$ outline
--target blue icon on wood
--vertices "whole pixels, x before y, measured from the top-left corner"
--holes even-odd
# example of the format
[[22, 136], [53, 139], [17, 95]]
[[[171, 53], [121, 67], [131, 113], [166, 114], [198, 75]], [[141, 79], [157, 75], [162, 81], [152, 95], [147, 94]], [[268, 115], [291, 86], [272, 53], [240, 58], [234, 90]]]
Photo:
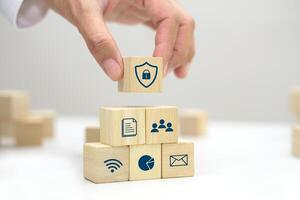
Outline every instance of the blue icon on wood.
[[113, 173], [123, 166], [122, 162], [116, 159], [107, 159], [109, 160], [105, 160], [104, 163], [110, 172]]
[[156, 122], [152, 123], [152, 126], [151, 133], [156, 133], [160, 132], [160, 130], [168, 133], [172, 133], [174, 131], [172, 126], [173, 126], [171, 122], [168, 122], [165, 126], [165, 120], [163, 119], [162, 118], [159, 122], [159, 126]]
[[150, 80], [151, 79], [151, 75], [149, 70], [147, 69], [145, 69], [142, 74], [142, 79], [145, 80]]
[[140, 65], [136, 65], [134, 71], [135, 69], [135, 74], [138, 81], [143, 87], [147, 88], [151, 86], [155, 81], [157, 77], [158, 73], [158, 67], [147, 62], [144, 63]]
[[122, 124], [121, 122], [122, 130], [122, 137], [133, 137], [137, 135], [137, 120], [134, 118], [126, 118], [122, 119]]
[[138, 165], [141, 170], [146, 171], [153, 169], [154, 165], [155, 165], [155, 161], [154, 158], [148, 155], [144, 155], [141, 157], [140, 158], [138, 162]]

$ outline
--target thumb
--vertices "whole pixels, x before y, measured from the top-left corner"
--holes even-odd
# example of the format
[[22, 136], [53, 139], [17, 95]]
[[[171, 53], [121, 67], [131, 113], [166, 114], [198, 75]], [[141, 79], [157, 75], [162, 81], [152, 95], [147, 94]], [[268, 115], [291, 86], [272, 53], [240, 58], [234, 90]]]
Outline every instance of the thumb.
[[80, 16], [76, 24], [86, 43], [90, 51], [98, 63], [104, 71], [112, 80], [116, 81], [122, 78], [123, 74], [123, 69], [122, 58], [119, 50], [114, 40], [108, 30], [103, 18], [102, 12], [97, 9], [90, 8], [92, 9], [80, 14]]

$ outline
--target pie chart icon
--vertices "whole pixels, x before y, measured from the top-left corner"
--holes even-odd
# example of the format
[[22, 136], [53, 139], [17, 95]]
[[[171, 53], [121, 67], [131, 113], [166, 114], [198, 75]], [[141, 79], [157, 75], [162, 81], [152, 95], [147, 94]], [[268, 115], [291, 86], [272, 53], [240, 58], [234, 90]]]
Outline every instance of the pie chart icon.
[[154, 158], [148, 155], [144, 155], [141, 157], [140, 158], [138, 162], [139, 168], [144, 171], [147, 171], [153, 169], [155, 162]]

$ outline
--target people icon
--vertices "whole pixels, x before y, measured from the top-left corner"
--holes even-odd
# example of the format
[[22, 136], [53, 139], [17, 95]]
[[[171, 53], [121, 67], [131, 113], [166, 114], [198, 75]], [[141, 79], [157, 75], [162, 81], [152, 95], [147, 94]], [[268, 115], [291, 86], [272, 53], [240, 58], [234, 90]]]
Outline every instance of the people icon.
[[151, 133], [156, 133], [161, 132], [161, 131], [166, 133], [170, 133], [174, 131], [172, 126], [174, 125], [170, 122], [168, 122], [165, 126], [165, 120], [163, 119], [162, 118], [159, 122], [159, 126], [158, 124], [154, 122], [153, 124], [152, 122], [152, 126]]
[[161, 119], [159, 122], [160, 124], [158, 128], [159, 129], [165, 129], [166, 128], [165, 124], [165, 120]]
[[160, 131], [156, 128], [158, 127], [157, 123], [153, 123], [152, 126], [151, 134], [152, 133], [156, 133]]
[[172, 123], [170, 121], [168, 124], [167, 122], [167, 127], [165, 131], [168, 132], [173, 132]]

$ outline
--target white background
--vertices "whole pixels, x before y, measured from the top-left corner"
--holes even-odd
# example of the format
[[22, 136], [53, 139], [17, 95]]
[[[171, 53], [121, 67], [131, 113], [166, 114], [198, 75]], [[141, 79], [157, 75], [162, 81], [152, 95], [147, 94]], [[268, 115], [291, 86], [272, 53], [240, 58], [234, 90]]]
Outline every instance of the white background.
[[206, 138], [185, 138], [195, 141], [196, 176], [191, 178], [184, 178], [138, 181], [102, 184], [94, 184], [84, 179], [82, 170], [83, 162], [82, 150], [84, 141], [83, 137], [84, 127], [97, 122], [96, 118], [69, 118], [59, 119], [57, 134], [53, 141], [48, 141], [43, 147], [33, 148], [15, 148], [7, 144], [0, 148], [0, 195], [3, 200], [21, 199], [26, 200], [37, 200], [70, 199], [74, 200], [125, 199], [151, 200], [156, 199], [171, 199], [175, 200], [192, 199], [218, 200], [222, 199], [239, 200], [299, 200], [300, 170], [300, 158], [293, 157], [290, 152], [290, 125], [286, 124], [232, 123], [222, 123], [218, 122], [212, 123]]
[[[36, 27], [23, 31], [17, 31], [0, 16], [0, 89], [11, 88], [24, 89], [30, 91], [32, 95], [33, 107], [39, 108], [44, 107], [52, 108], [64, 114], [97, 115], [99, 105], [140, 105], [155, 104], [176, 105], [184, 107], [197, 107], [206, 109], [212, 118], [217, 119], [280, 121], [287, 121], [291, 119], [288, 109], [288, 91], [290, 86], [300, 82], [300, 61], [299, 57], [300, 47], [300, 0], [186, 0], [180, 2], [195, 19], [197, 24], [196, 36], [197, 42], [197, 52], [189, 78], [183, 81], [177, 80], [172, 76], [166, 79], [163, 94], [131, 95], [117, 93], [117, 85], [109, 80], [98, 67], [86, 48], [81, 37], [75, 28], [68, 24], [65, 20], [53, 13], [49, 13], [48, 17]], [[124, 56], [137, 55], [152, 55], [154, 32], [140, 26], [130, 27], [115, 25], [110, 25], [110, 30], [115, 37]]]

